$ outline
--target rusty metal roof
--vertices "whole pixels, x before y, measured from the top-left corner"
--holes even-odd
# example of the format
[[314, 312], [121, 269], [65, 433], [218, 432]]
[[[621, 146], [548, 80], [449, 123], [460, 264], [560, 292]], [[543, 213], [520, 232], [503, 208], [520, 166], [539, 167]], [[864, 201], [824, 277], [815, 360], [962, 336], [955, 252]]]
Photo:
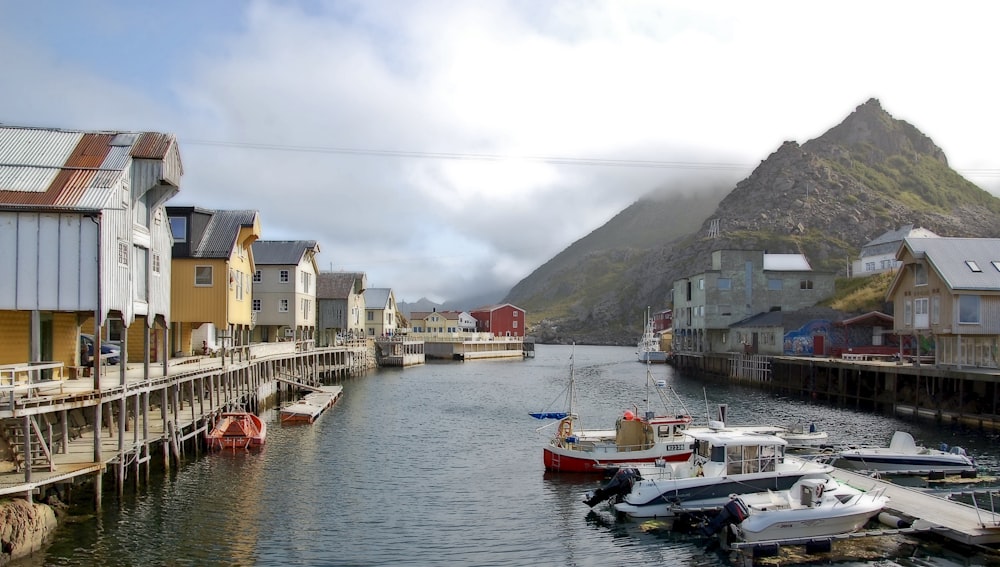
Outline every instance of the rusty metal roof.
[[174, 148], [176, 141], [174, 135], [148, 132], [93, 132], [0, 125], [0, 207], [28, 207], [97, 210], [115, 205], [114, 191], [133, 159], [164, 159]]

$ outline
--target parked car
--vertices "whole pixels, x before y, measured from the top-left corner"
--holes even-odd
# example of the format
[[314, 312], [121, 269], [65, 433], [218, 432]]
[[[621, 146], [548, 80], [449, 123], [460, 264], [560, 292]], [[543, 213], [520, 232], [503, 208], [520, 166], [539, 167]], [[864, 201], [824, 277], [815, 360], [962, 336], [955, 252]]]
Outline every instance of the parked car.
[[[109, 364], [116, 365], [120, 362], [120, 346], [116, 344], [107, 342], [101, 342], [101, 351], [102, 359], [106, 359]], [[81, 353], [86, 349], [88, 363], [84, 365], [93, 365], [94, 339], [93, 335], [87, 334], [80, 334], [81, 345], [80, 349]]]

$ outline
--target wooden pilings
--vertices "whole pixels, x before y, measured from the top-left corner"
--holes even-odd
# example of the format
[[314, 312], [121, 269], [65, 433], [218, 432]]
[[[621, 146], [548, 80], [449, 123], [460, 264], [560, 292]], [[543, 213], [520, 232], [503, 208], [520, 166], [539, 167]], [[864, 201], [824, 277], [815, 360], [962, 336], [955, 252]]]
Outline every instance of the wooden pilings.
[[871, 361], [847, 361], [833, 358], [749, 355], [740, 353], [687, 355], [675, 353], [675, 366], [682, 371], [705, 378], [714, 378], [763, 388], [773, 392], [852, 409], [931, 420], [987, 429], [1000, 429], [1000, 370], [980, 369], [973, 371], [923, 364], [905, 364]]

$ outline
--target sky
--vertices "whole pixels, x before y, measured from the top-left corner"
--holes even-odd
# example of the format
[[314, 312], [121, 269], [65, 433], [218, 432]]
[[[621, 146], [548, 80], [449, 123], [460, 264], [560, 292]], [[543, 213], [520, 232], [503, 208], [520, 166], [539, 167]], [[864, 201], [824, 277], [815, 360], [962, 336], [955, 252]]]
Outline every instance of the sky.
[[137, 2], [130, 0], [0, 0], [0, 123], [73, 129], [171, 132], [177, 136], [184, 168], [180, 193], [168, 204], [260, 211], [264, 240], [317, 240], [320, 270], [365, 271], [370, 287], [393, 288], [397, 301], [413, 302], [423, 297], [437, 302], [494, 293], [497, 299], [539, 266], [646, 194], [674, 195], [736, 184], [785, 141], [805, 142], [824, 133], [873, 96], [893, 117], [912, 123], [944, 150], [952, 167], [984, 189], [1000, 195], [1000, 163], [995, 136], [1000, 130], [993, 67], [1000, 2], [851, 1], [430, 0], [292, 1], [244, 0]]

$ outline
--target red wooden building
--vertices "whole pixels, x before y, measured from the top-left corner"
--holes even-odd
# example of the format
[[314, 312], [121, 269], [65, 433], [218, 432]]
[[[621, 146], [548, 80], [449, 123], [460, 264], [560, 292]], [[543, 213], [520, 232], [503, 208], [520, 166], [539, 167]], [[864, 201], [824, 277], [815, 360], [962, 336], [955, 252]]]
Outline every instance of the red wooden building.
[[672, 309], [666, 309], [652, 314], [653, 324], [653, 332], [660, 332], [665, 330], [672, 329]]
[[524, 337], [526, 324], [524, 310], [508, 303], [500, 305], [485, 306], [470, 311], [471, 315], [477, 320], [477, 332], [488, 332], [496, 336], [509, 336]]

